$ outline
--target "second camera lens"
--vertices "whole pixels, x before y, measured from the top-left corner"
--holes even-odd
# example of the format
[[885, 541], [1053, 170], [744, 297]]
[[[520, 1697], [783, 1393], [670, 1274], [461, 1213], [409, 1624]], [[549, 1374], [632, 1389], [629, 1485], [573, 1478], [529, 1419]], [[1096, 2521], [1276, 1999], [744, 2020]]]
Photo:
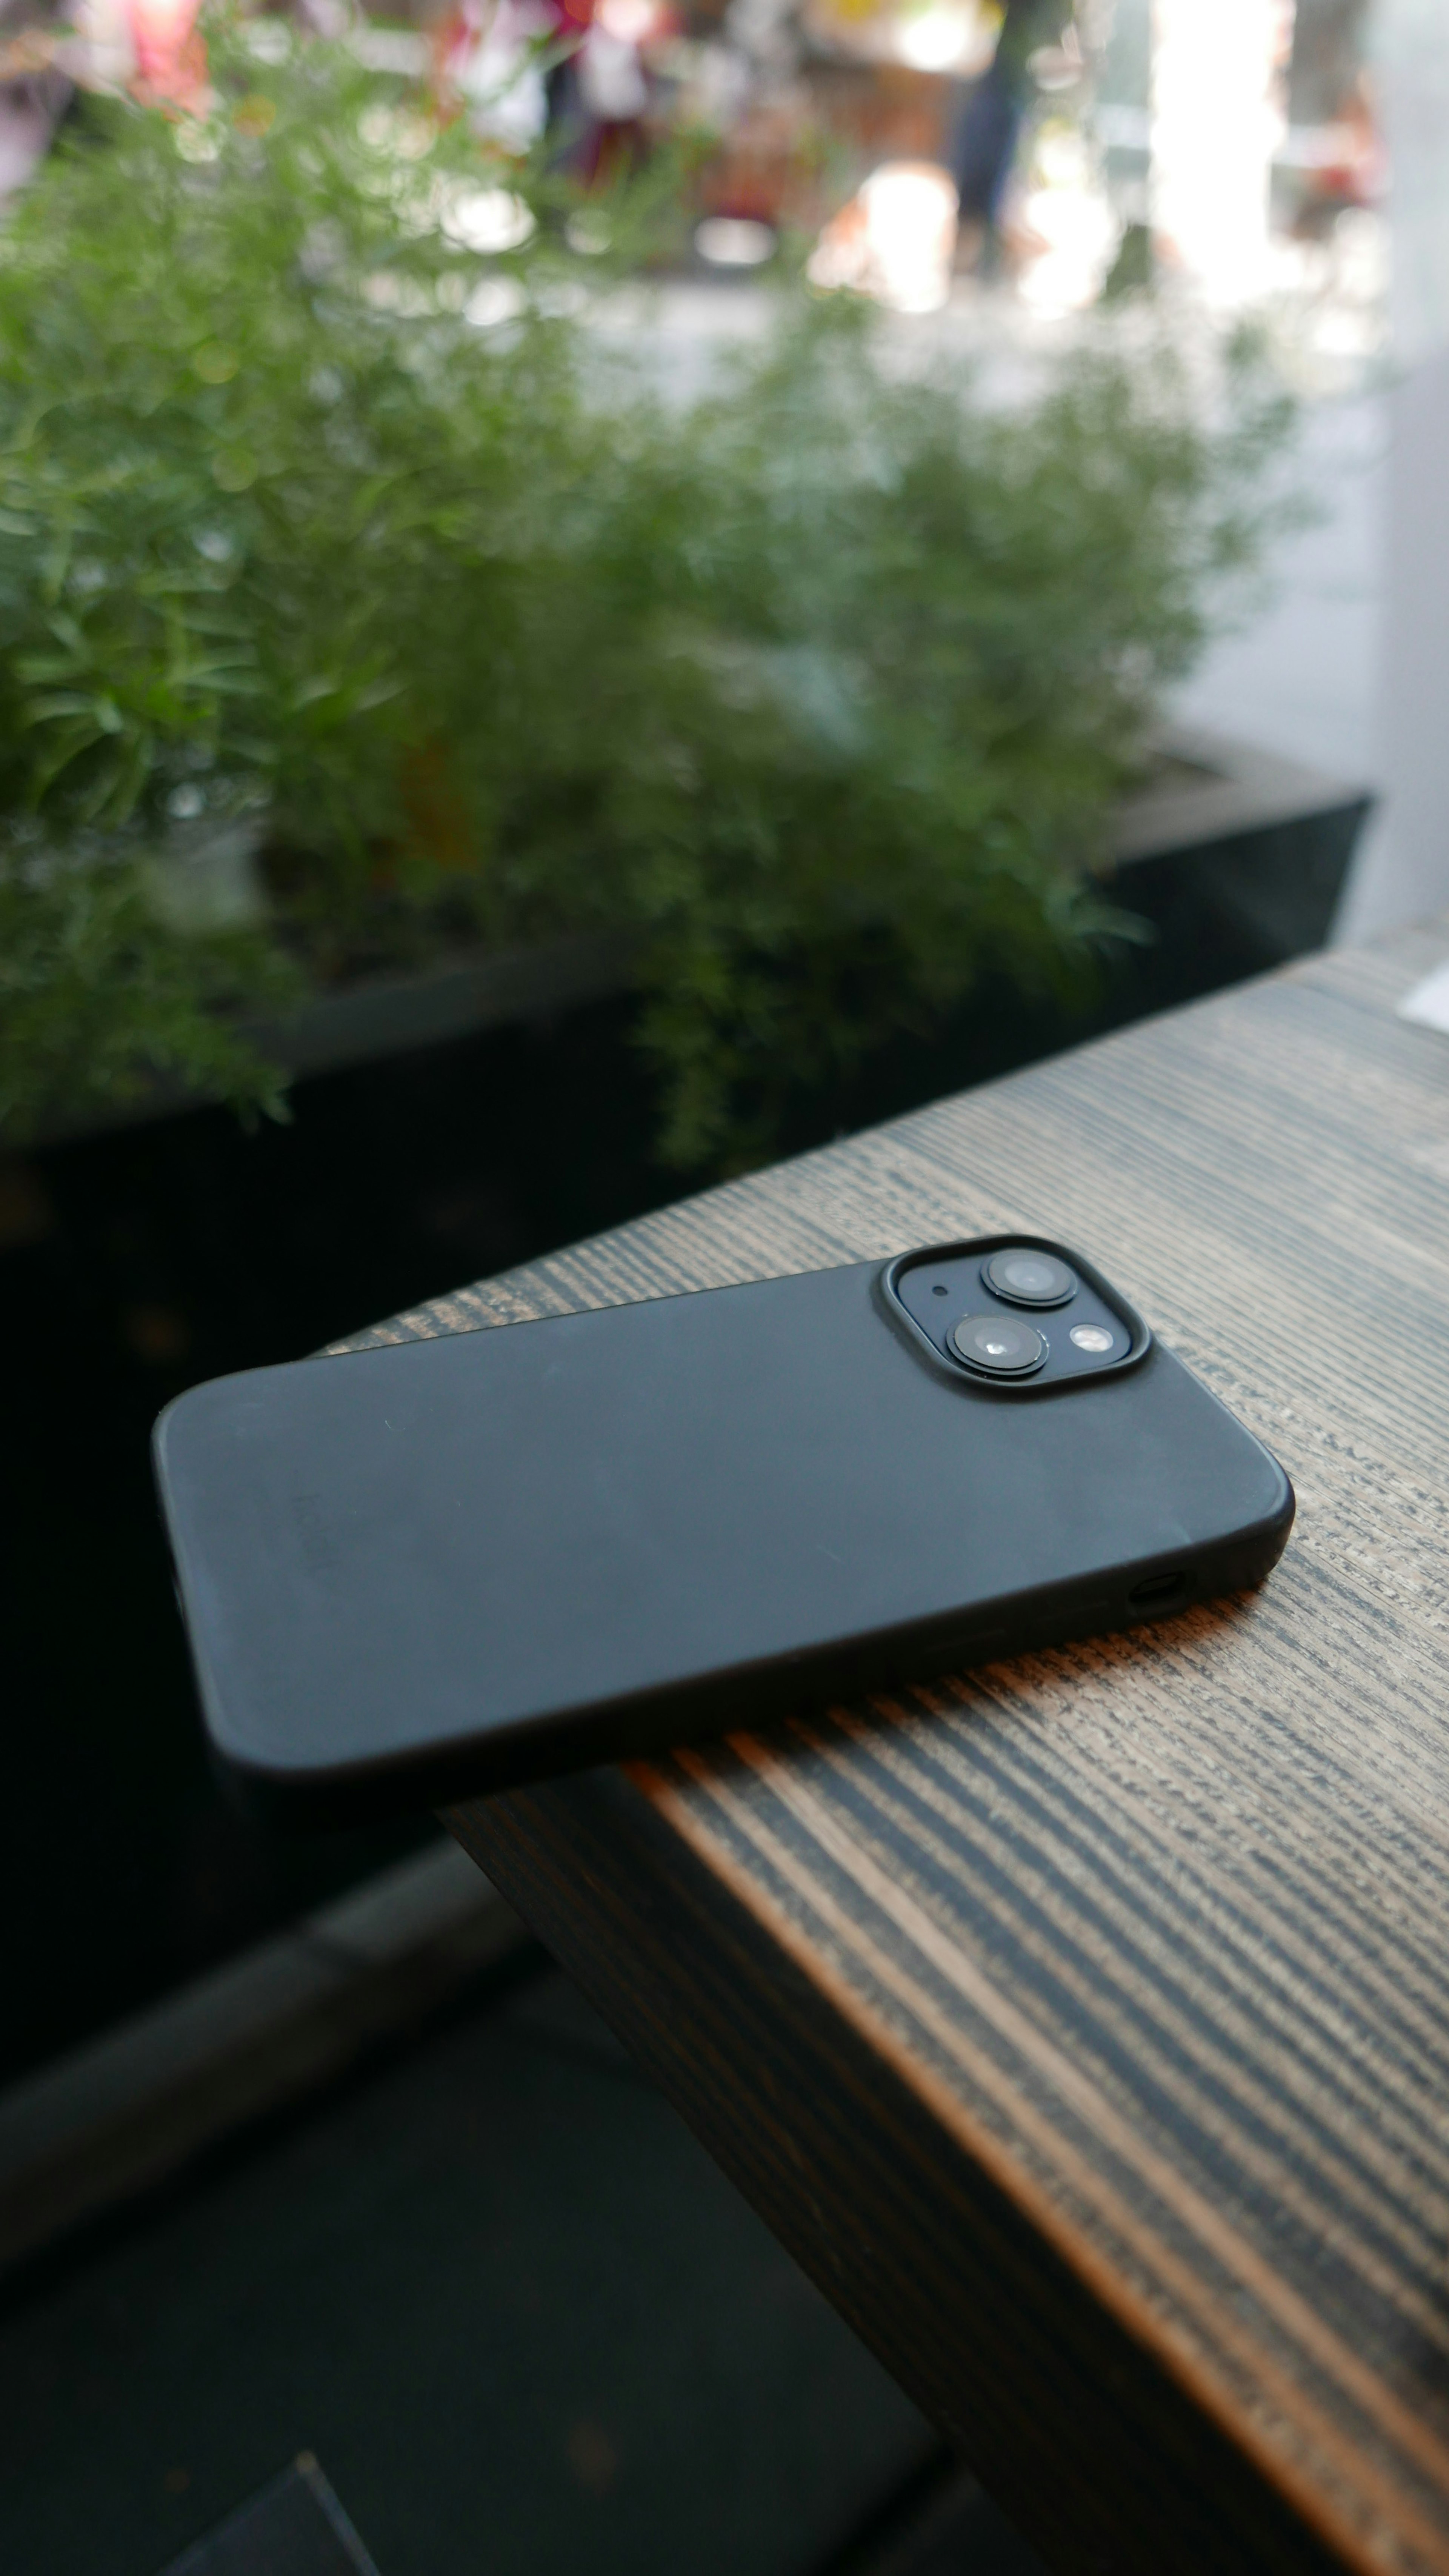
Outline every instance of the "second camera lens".
[[1055, 1307], [1068, 1301], [1076, 1292], [1078, 1282], [1070, 1269], [1062, 1262], [1029, 1246], [998, 1251], [983, 1265], [982, 1278], [993, 1293], [1011, 1302], [1032, 1307]]
[[1019, 1377], [1034, 1373], [1046, 1361], [1047, 1345], [1042, 1335], [1027, 1322], [998, 1314], [968, 1316], [954, 1327], [950, 1340], [956, 1355], [972, 1369], [1000, 1377]]

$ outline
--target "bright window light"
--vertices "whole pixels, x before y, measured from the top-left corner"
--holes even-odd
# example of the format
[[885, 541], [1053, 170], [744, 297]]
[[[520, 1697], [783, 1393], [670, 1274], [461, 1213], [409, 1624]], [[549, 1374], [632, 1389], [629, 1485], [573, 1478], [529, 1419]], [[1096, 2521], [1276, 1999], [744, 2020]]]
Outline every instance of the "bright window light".
[[1275, 75], [1292, 42], [1293, 0], [1155, 0], [1152, 96], [1152, 217], [1162, 247], [1213, 304], [1231, 307], [1263, 293], [1270, 276], [1269, 169], [1284, 126], [1274, 95]]
[[754, 268], [769, 260], [776, 249], [776, 237], [772, 227], [762, 222], [738, 218], [712, 217], [699, 222], [693, 239], [699, 256], [711, 265], [734, 268]]

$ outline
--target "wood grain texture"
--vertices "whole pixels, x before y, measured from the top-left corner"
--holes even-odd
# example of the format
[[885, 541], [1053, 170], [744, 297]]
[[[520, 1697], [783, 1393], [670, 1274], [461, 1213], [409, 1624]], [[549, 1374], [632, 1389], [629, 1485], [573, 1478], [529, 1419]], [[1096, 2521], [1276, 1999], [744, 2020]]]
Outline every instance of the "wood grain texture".
[[1305, 965], [701, 1198], [382, 1328], [375, 1339], [449, 1330], [838, 1262], [1015, 1225], [1076, 1241], [1286, 1464], [1300, 1499], [1290, 1550], [1263, 1593], [1104, 1641], [757, 1732], [746, 1704], [729, 1741], [459, 1809], [452, 1827], [640, 2054], [786, 2241], [1062, 2570], [1449, 2569], [1449, 1041], [1393, 1018], [1394, 1001], [1449, 950], [1449, 928]]

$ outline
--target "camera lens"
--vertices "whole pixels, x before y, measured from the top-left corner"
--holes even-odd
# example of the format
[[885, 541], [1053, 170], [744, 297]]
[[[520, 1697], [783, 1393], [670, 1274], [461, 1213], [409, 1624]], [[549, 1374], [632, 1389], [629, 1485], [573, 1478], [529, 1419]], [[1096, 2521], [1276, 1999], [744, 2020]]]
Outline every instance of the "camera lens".
[[951, 1344], [958, 1357], [974, 1370], [1001, 1377], [1019, 1377], [1031, 1374], [1041, 1367], [1047, 1355], [1047, 1345], [1042, 1335], [1029, 1323], [998, 1314], [968, 1316], [955, 1326], [951, 1335]]
[[983, 1267], [982, 1278], [993, 1293], [1013, 1303], [1040, 1308], [1053, 1307], [1067, 1302], [1076, 1292], [1078, 1282], [1069, 1268], [1054, 1257], [1029, 1247], [1004, 1249], [992, 1255]]

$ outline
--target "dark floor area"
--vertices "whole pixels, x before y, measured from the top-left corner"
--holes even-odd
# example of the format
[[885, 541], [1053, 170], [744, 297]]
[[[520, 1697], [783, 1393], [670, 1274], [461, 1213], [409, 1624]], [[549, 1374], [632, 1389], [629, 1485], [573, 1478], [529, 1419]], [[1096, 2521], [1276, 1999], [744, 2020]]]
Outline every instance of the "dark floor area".
[[28, 2576], [153, 2576], [302, 2452], [315, 2453], [385, 2576], [1041, 2576], [1038, 2565], [980, 2493], [940, 2465], [928, 2427], [805, 2279], [560, 1976], [541, 1970], [486, 1991], [463, 2015], [321, 2106], [238, 2148], [170, 2198], [35, 2273], [0, 2309], [0, 2565]]

